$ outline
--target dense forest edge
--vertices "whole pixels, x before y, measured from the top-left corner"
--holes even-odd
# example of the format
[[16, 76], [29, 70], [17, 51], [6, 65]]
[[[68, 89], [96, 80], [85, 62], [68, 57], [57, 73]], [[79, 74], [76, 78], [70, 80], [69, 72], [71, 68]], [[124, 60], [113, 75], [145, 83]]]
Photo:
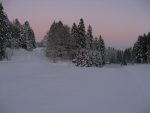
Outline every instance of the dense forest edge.
[[138, 63], [150, 63], [150, 32], [146, 34], [140, 35], [135, 43], [132, 47], [127, 48], [124, 50], [118, 50], [111, 47], [107, 47], [105, 46], [105, 42], [101, 35], [97, 36], [99, 37], [94, 37], [92, 33], [92, 25], [88, 25], [87, 32], [84, 24], [84, 20], [81, 18], [79, 22], [79, 24], [73, 23], [73, 24], [70, 28], [68, 25], [64, 25], [62, 21], [56, 22], [54, 21], [49, 30], [41, 42], [36, 42], [34, 32], [28, 21], [24, 22], [24, 24], [21, 24], [18, 19], [16, 19], [12, 22], [8, 19], [7, 15], [4, 11], [4, 9], [2, 3], [0, 3], [0, 60], [6, 59], [8, 58], [7, 53], [7, 49], [19, 49], [21, 48], [30, 51], [37, 47], [45, 47], [45, 53], [48, 58], [54, 62], [57, 62], [57, 60], [69, 60], [73, 62], [76, 66], [85, 67], [102, 67], [106, 64], [114, 63], [117, 64], [126, 65], [129, 63], [133, 63], [131, 64]]

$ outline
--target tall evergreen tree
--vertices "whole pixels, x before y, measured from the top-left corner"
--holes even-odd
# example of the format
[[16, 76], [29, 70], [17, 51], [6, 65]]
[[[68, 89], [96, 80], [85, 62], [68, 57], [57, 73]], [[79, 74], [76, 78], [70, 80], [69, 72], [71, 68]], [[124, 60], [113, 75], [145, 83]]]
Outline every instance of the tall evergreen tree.
[[57, 52], [56, 54], [57, 50], [56, 46], [57, 48], [56, 44], [55, 37], [54, 33], [56, 28], [56, 24], [55, 21], [54, 21], [50, 28], [50, 30], [48, 32], [46, 37], [47, 37], [46, 41], [47, 39], [47, 42], [46, 55], [49, 57], [53, 58], [54, 63], [55, 62], [55, 58], [58, 56], [56, 56]]
[[150, 31], [147, 35], [147, 48], [149, 48], [150, 44]]
[[147, 58], [147, 63], [150, 63], [150, 46], [149, 46], [146, 54]]
[[22, 35], [23, 46], [22, 44], [23, 48], [24, 48], [28, 50], [30, 50], [34, 49], [36, 45], [35, 42], [35, 36], [33, 31], [31, 27], [30, 26], [28, 21], [26, 21], [23, 26], [23, 37]]
[[93, 43], [93, 39], [92, 28], [89, 24], [86, 35], [85, 36], [86, 44], [86, 48], [80, 50], [80, 54], [79, 55], [80, 57], [78, 59], [79, 63], [79, 64], [77, 64], [77, 65], [81, 64], [79, 65], [82, 66], [91, 67], [93, 64], [93, 60], [92, 62], [93, 58], [91, 57], [93, 57], [92, 53]]
[[86, 49], [91, 50], [92, 50], [93, 46], [93, 38], [92, 29], [91, 25], [89, 25], [86, 35]]
[[98, 51], [101, 53], [103, 64], [105, 64], [105, 45], [104, 41], [101, 36], [101, 34], [98, 40]]
[[85, 30], [84, 20], [81, 18], [78, 26], [78, 36], [79, 34], [77, 45], [78, 43], [79, 48], [83, 49], [86, 48], [86, 43]]
[[79, 66], [85, 66], [86, 64], [86, 60], [85, 56], [86, 52], [86, 33], [85, 28], [84, 21], [81, 17], [78, 27], [78, 32], [77, 45], [78, 49], [77, 50], [76, 61], [76, 65]]
[[10, 38], [11, 38], [10, 32], [9, 29], [10, 31], [10, 26], [8, 18], [4, 11], [2, 4], [1, 2], [0, 4], [0, 60], [2, 60], [5, 56], [5, 49], [7, 46]]
[[13, 21], [12, 28], [12, 44], [13, 48], [20, 48], [22, 43], [22, 34], [23, 34], [22, 30], [22, 26], [19, 21], [20, 20], [16, 19]]
[[71, 31], [71, 36], [70, 43], [72, 55], [73, 60], [75, 58], [77, 53], [77, 49], [79, 48], [77, 43], [78, 41], [78, 28], [76, 24], [77, 23], [73, 23]]
[[133, 54], [134, 62], [139, 63], [146, 63], [146, 58], [147, 60], [146, 56], [147, 48], [147, 39], [145, 33], [143, 36], [139, 36], [137, 41], [134, 45], [133, 50]]

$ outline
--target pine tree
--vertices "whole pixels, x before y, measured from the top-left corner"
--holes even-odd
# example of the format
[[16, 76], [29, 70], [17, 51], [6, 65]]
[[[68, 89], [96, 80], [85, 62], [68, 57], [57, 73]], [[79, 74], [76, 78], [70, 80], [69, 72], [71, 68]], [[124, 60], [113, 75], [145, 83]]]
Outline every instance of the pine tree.
[[56, 45], [54, 33], [56, 28], [56, 24], [55, 21], [54, 21], [50, 28], [50, 30], [48, 32], [46, 38], [47, 36], [47, 44], [46, 53], [47, 57], [49, 57], [53, 58], [53, 61], [54, 63], [57, 56], [55, 55], [57, 54], [56, 51], [57, 53], [56, 49]]
[[102, 40], [101, 34], [98, 41], [98, 51], [101, 53], [103, 64], [105, 64], [105, 44], [103, 38]]
[[22, 43], [22, 36], [21, 38], [22, 34], [22, 25], [20, 23], [18, 19], [16, 19], [13, 21], [12, 30], [12, 44], [13, 48], [20, 48]]
[[30, 26], [28, 21], [26, 21], [23, 26], [23, 34], [22, 38], [23, 44], [22, 45], [24, 49], [31, 50], [35, 48], [35, 36], [33, 31]]
[[86, 37], [85, 33], [86, 35], [85, 30], [84, 21], [81, 17], [78, 27], [78, 31], [77, 46], [79, 48], [77, 48], [76, 63], [77, 66], [85, 66], [86, 65], [85, 62], [86, 46]]
[[9, 21], [7, 16], [3, 10], [3, 7], [1, 2], [0, 4], [0, 60], [2, 60], [5, 56], [5, 48], [6, 48], [11, 37], [10, 33], [9, 29], [10, 31], [10, 28]]
[[132, 52], [133, 56], [134, 62], [139, 63], [145, 63], [146, 62], [146, 58], [147, 46], [147, 39], [145, 33], [144, 36], [139, 36], [137, 41], [134, 45], [133, 50], [133, 54]]
[[147, 63], [150, 63], [150, 46], [149, 46], [146, 54], [147, 58]]
[[147, 62], [147, 58], [146, 53], [148, 49], [147, 46], [148, 48], [147, 41], [147, 36], [148, 35], [144, 34], [142, 40], [141, 45], [142, 43], [142, 52], [143, 56], [142, 54], [143, 58], [143, 63], [146, 63]]
[[86, 43], [85, 32], [85, 28], [84, 21], [81, 17], [78, 27], [78, 36], [79, 34], [77, 45], [78, 43], [78, 47], [82, 49], [86, 48]]
[[150, 44], [150, 31], [147, 35], [147, 48], [149, 48]]
[[86, 36], [86, 49], [91, 50], [92, 50], [93, 44], [93, 38], [92, 29], [91, 25], [89, 25]]
[[75, 59], [75, 58], [77, 54], [77, 49], [79, 48], [77, 43], [78, 39], [78, 28], [76, 24], [77, 23], [73, 23], [71, 31], [70, 45], [71, 47], [71, 58], [74, 59]]
[[85, 29], [83, 18], [82, 20], [81, 18], [78, 26], [77, 40], [78, 38], [77, 42], [78, 46], [78, 50], [76, 58], [76, 65], [79, 66], [85, 67], [89, 67], [93, 66], [100, 67], [104, 64], [105, 60], [104, 61], [105, 53], [105, 48], [104, 41], [100, 36], [100, 40], [99, 41], [96, 37], [94, 41], [93, 39], [92, 30], [92, 28], [89, 24], [88, 29], [86, 34]]
[[96, 67], [102, 67], [103, 66], [103, 62], [101, 53], [98, 51], [92, 51], [92, 65]]
[[84, 57], [85, 63], [84, 63], [86, 67], [90, 67], [94, 64], [93, 63], [92, 59], [93, 61], [92, 56], [93, 58], [92, 54], [93, 44], [93, 39], [92, 28], [89, 24], [88, 29], [86, 35], [86, 48], [83, 50], [85, 51], [84, 54], [85, 56]]
[[5, 44], [7, 45], [5, 46], [11, 48], [12, 47], [11, 42], [12, 44], [11, 40], [12, 42], [12, 34], [11, 23], [7, 17], [8, 27], [7, 31], [8, 29], [8, 31]]
[[29, 36], [30, 36], [29, 40], [31, 44], [29, 45], [31, 45], [30, 48], [31, 50], [35, 48], [36, 48], [36, 44], [34, 31], [33, 30], [30, 26], [29, 24], [30, 31], [29, 29]]

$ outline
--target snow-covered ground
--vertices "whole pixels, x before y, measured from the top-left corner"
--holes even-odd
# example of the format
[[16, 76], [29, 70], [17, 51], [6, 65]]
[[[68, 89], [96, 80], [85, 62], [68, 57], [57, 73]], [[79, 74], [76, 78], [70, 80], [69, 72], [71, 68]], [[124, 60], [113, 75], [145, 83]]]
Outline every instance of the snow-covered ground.
[[44, 54], [42, 49], [36, 49], [32, 52], [28, 52], [24, 50], [13, 51], [13, 56], [10, 61], [4, 61], [0, 62], [0, 113], [150, 113], [150, 65], [138, 65], [122, 67], [118, 65], [108, 65], [102, 68], [80, 68], [76, 67], [71, 64], [67, 63], [50, 63]]

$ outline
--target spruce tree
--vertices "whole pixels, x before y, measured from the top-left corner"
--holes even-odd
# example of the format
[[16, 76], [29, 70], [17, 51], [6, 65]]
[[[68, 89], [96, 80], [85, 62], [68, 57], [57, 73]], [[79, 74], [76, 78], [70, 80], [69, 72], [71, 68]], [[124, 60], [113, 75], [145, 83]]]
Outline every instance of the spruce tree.
[[98, 51], [92, 51], [92, 65], [96, 67], [102, 67], [103, 65], [102, 54]]
[[86, 48], [86, 43], [85, 32], [85, 28], [84, 21], [81, 17], [78, 27], [78, 35], [79, 33], [78, 42], [77, 41], [79, 48], [83, 49]]
[[90, 67], [94, 64], [91, 63], [93, 62], [92, 59], [92, 54], [93, 42], [93, 38], [92, 29], [91, 25], [89, 25], [87, 31], [86, 36], [85, 34], [86, 38], [85, 37], [86, 41], [86, 48], [84, 50], [84, 56], [85, 54], [84, 58], [85, 62], [84, 60], [84, 64], [86, 67]]
[[91, 25], [89, 25], [86, 35], [86, 49], [91, 50], [92, 50], [93, 44], [93, 38], [92, 29]]
[[147, 48], [147, 36], [144, 34], [143, 36], [139, 36], [137, 41], [134, 45], [133, 50], [133, 54], [132, 52], [133, 56], [134, 62], [139, 63], [146, 63], [147, 61], [145, 60], [147, 60], [146, 56]]
[[75, 58], [77, 53], [77, 49], [79, 48], [77, 43], [78, 41], [78, 28], [76, 24], [77, 23], [73, 23], [71, 31], [71, 37], [70, 41], [71, 51], [72, 56], [71, 56], [73, 60]]
[[46, 38], [47, 36], [47, 44], [46, 53], [47, 57], [52, 58], [53, 58], [53, 61], [54, 63], [57, 56], [57, 52], [56, 54], [57, 50], [56, 46], [57, 48], [56, 44], [55, 37], [54, 33], [56, 28], [56, 24], [55, 21], [54, 21], [50, 28], [50, 30], [48, 32]]
[[105, 45], [104, 41], [101, 36], [101, 34], [98, 40], [98, 51], [101, 53], [103, 64], [105, 64]]
[[84, 21], [81, 17], [78, 27], [78, 32], [77, 45], [78, 49], [77, 50], [76, 61], [76, 65], [79, 66], [85, 66], [86, 64], [85, 65], [86, 60], [85, 62], [86, 47], [86, 35], [85, 30]]
[[13, 26], [12, 31], [12, 44], [13, 48], [20, 48], [22, 44], [22, 33], [23, 35], [22, 30], [22, 26], [19, 21], [18, 19], [15, 19], [13, 22], [12, 28]]
[[4, 11], [2, 4], [1, 2], [0, 4], [0, 60], [2, 60], [5, 56], [5, 49], [7, 46], [10, 38], [11, 38], [10, 32], [9, 29], [10, 31], [10, 26], [8, 18]]
[[149, 48], [150, 44], [150, 31], [147, 35], [147, 48]]
[[23, 26], [23, 37], [22, 35], [23, 39], [22, 37], [23, 43], [23, 45], [22, 45], [24, 49], [31, 50], [35, 48], [35, 36], [33, 31], [30, 26], [28, 21], [26, 21]]
[[147, 63], [150, 63], [150, 46], [149, 46], [146, 54], [147, 58]]

